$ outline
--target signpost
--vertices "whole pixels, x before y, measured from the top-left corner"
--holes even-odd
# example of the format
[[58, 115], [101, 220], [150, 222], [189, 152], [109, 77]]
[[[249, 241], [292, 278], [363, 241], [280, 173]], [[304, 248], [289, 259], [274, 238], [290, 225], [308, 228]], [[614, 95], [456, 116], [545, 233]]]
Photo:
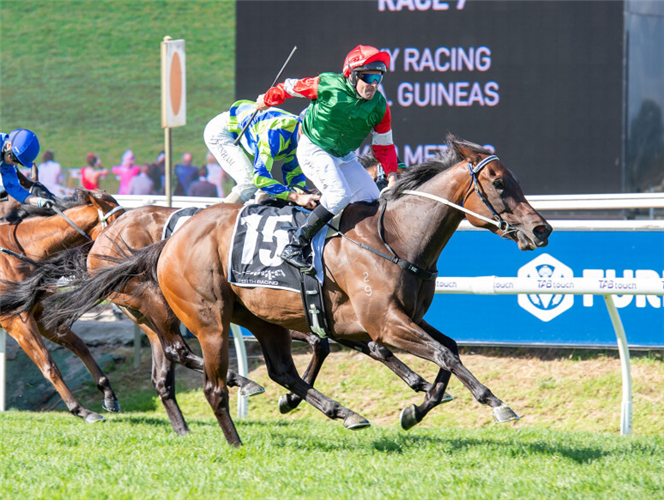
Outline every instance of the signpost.
[[172, 40], [170, 36], [165, 36], [161, 44], [162, 116], [162, 127], [165, 133], [165, 192], [167, 199], [167, 206], [172, 206], [172, 161], [171, 128], [186, 125], [186, 101], [185, 40]]

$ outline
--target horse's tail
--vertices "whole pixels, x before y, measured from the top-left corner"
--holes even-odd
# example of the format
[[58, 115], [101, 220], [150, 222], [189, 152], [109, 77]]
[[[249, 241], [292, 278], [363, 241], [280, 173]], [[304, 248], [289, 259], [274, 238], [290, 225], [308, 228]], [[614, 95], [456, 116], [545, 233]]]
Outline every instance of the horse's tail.
[[54, 291], [54, 285], [63, 277], [83, 276], [86, 272], [86, 262], [87, 256], [92, 246], [92, 242], [83, 245], [65, 250], [53, 258], [36, 263], [36, 268], [30, 264], [19, 264], [20, 269], [27, 277], [18, 283], [5, 280], [0, 280], [2, 291], [0, 295], [0, 310], [3, 316], [12, 316], [33, 310], [36, 305], [44, 300], [46, 296]]
[[143, 285], [131, 293], [135, 295], [140, 294], [143, 287], [158, 284], [156, 269], [160, 255], [167, 240], [162, 240], [154, 244], [140, 249], [122, 248], [114, 242], [118, 256], [92, 255], [111, 264], [111, 265], [94, 270], [94, 274], [77, 277], [70, 283], [70, 287], [47, 298], [43, 302], [44, 311], [43, 316], [44, 324], [49, 328], [68, 328], [85, 313], [112, 294], [125, 292], [130, 281], [136, 280]]

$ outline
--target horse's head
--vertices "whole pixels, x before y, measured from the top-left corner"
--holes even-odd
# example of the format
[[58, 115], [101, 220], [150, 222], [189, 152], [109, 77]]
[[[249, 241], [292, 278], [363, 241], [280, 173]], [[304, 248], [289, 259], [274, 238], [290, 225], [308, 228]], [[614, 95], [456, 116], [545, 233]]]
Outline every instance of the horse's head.
[[109, 224], [125, 212], [125, 209], [119, 205], [115, 198], [103, 190], [98, 189], [90, 190], [78, 189], [78, 197], [85, 199], [93, 206], [97, 209], [101, 225], [95, 228], [90, 235], [93, 240], [98, 234]]
[[463, 160], [464, 166], [471, 181], [464, 197], [463, 205], [468, 209], [490, 220], [486, 221], [467, 213], [467, 218], [474, 226], [486, 228], [500, 235], [514, 240], [521, 250], [530, 250], [547, 245], [552, 228], [547, 222], [527, 201], [515, 176], [498, 158], [485, 151], [481, 152], [470, 144], [452, 139], [448, 143], [453, 147], [457, 157]]

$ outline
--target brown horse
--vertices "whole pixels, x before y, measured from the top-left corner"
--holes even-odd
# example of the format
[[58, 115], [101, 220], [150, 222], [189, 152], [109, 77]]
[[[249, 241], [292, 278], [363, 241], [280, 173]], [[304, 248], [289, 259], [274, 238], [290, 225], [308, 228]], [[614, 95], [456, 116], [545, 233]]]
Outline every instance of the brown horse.
[[[160, 397], [175, 431], [179, 433], [186, 433], [188, 429], [175, 399], [172, 361], [203, 373], [203, 360], [192, 352], [179, 334], [180, 322], [171, 311], [158, 286], [148, 286], [129, 274], [124, 285], [115, 287], [116, 291], [106, 296], [97, 283], [104, 279], [100, 271], [109, 270], [112, 263], [120, 258], [126, 248], [143, 248], [161, 239], [162, 231], [167, 219], [176, 209], [151, 206], [131, 210], [121, 217], [97, 238], [91, 249], [42, 263], [29, 282], [15, 283], [9, 289], [14, 300], [4, 302], [4, 309], [11, 314], [32, 308], [43, 297], [35, 294], [35, 290], [42, 287], [44, 292], [49, 291], [48, 283], [58, 280], [60, 276], [80, 274], [80, 270], [86, 268], [93, 275], [98, 275], [86, 283], [86, 279], [71, 281], [69, 289], [45, 300], [49, 325], [58, 328], [64, 325], [68, 327], [101, 298], [109, 298], [143, 329], [151, 343], [153, 356], [153, 383]], [[415, 391], [427, 391], [432, 385], [411, 370], [387, 349], [372, 342], [352, 341], [339, 339], [339, 343], [363, 353], [381, 362], [399, 376]], [[294, 340], [308, 342], [314, 354], [302, 378], [313, 385], [329, 350], [327, 339], [321, 339], [313, 334], [294, 331], [290, 333]], [[227, 377], [227, 386], [241, 386], [241, 395], [248, 396], [264, 391], [259, 385], [229, 370]], [[295, 409], [301, 401], [300, 397], [291, 393], [280, 397], [279, 408], [283, 414]], [[87, 256], [87, 263], [82, 265], [77, 259]]]
[[[68, 248], [79, 246], [96, 237], [107, 223], [117, 218], [120, 213], [117, 202], [104, 191], [89, 192], [80, 190], [75, 198], [63, 201], [65, 207], [70, 207], [63, 212], [79, 229], [75, 228], [59, 215], [53, 215], [53, 210], [24, 207], [28, 211], [51, 215], [38, 217], [29, 217], [12, 224], [0, 224], [0, 294], [5, 293], [2, 283], [22, 281], [29, 277], [32, 263], [46, 259]], [[103, 420], [102, 416], [83, 407], [66, 385], [60, 372], [46, 349], [42, 336], [70, 350], [81, 359], [93, 377], [97, 386], [104, 396], [103, 407], [109, 411], [118, 412], [120, 408], [109, 381], [97, 364], [83, 341], [70, 330], [66, 329], [56, 334], [53, 329], [46, 329], [40, 320], [41, 308], [15, 316], [6, 316], [4, 308], [0, 321], [3, 328], [11, 335], [42, 372], [45, 378], [53, 384], [71, 413], [89, 423]]]
[[[422, 419], [430, 409], [440, 404], [452, 373], [468, 388], [478, 402], [490, 406], [497, 421], [506, 421], [518, 418], [514, 412], [476, 379], [459, 359], [456, 343], [422, 319], [435, 294], [435, 267], [441, 252], [467, 212], [470, 223], [516, 241], [521, 251], [547, 245], [551, 227], [527, 202], [515, 177], [497, 158], [478, 145], [448, 137], [449, 147], [444, 157], [407, 170], [395, 186], [383, 194], [379, 203], [349, 205], [343, 215], [339, 231], [346, 236], [329, 239], [323, 253], [325, 273], [324, 294], [328, 323], [335, 339], [372, 340], [388, 347], [400, 349], [439, 365], [439, 372], [422, 405], [405, 408], [401, 420], [403, 428], [410, 428]], [[332, 418], [343, 418], [345, 426], [353, 428], [362, 424], [363, 418], [317, 391], [299, 377], [291, 358], [289, 330], [306, 329], [305, 313], [301, 303], [292, 292], [274, 289], [237, 287], [229, 283], [228, 257], [232, 235], [240, 207], [232, 205], [215, 205], [200, 212], [169, 240], [137, 252], [118, 267], [118, 271], [144, 272], [146, 279], [156, 270], [159, 285], [173, 311], [200, 340], [205, 367], [204, 392], [229, 444], [240, 445], [241, 441], [230, 416], [226, 381], [229, 329], [231, 321], [250, 330], [260, 342], [271, 377]]]

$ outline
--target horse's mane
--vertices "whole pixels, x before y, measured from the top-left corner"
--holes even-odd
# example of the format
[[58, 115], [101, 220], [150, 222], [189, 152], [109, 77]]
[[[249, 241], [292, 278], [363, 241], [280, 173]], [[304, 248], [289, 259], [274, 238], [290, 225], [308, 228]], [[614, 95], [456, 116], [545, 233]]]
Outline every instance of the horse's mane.
[[406, 190], [414, 190], [445, 170], [458, 163], [463, 159], [459, 154], [459, 147], [464, 147], [476, 153], [490, 155], [492, 153], [483, 147], [471, 142], [458, 138], [451, 134], [447, 134], [446, 141], [447, 148], [435, 157], [418, 165], [407, 168], [399, 178], [391, 189], [386, 189], [381, 196], [381, 200], [389, 201], [401, 198]]
[[[40, 207], [29, 205], [22, 205], [7, 214], [4, 220], [12, 225], [16, 225], [26, 219], [39, 216], [51, 216], [57, 214], [52, 208]], [[61, 210], [66, 210], [78, 206], [91, 205], [91, 202], [84, 189], [77, 188], [76, 192], [72, 195], [57, 199], [57, 207]]]

